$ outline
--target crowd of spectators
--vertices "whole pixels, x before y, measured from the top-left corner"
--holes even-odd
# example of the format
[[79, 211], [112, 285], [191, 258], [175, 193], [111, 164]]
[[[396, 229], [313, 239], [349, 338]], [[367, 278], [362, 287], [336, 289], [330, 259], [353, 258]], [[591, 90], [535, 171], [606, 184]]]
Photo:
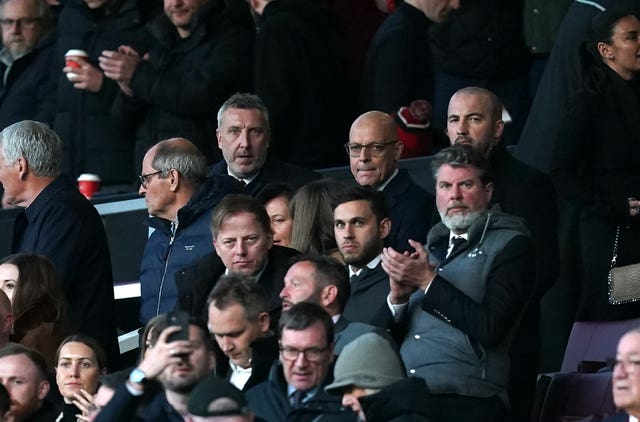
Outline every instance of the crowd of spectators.
[[[480, 0], [353, 0], [353, 8], [330, 0], [164, 0], [163, 8], [157, 0], [63, 0], [53, 8], [44, 0], [1, 0], [0, 169], [4, 207], [19, 207], [11, 236], [11, 254], [0, 259], [0, 421], [424, 421], [530, 421], [538, 372], [560, 366], [554, 359], [573, 320], [614, 320], [640, 317], [638, 302], [616, 303], [606, 279], [610, 267], [640, 262], [640, 171], [634, 161], [640, 153], [638, 118], [640, 111], [640, 7], [631, 0], [595, 0], [582, 4]], [[100, 176], [101, 194], [136, 191], [145, 199], [149, 232], [140, 264], [140, 353], [136, 362], [123, 361], [118, 351], [111, 260], [104, 225], [94, 206], [76, 188], [75, 179], [84, 172]], [[616, 403], [634, 418], [640, 398], [621, 393], [636, 376], [637, 330], [623, 336], [613, 371]], [[429, 135], [434, 194], [424, 190], [400, 164], [411, 136]], [[551, 109], [555, 114], [544, 140], [532, 147], [531, 126]], [[316, 170], [343, 164], [352, 177], [349, 183], [323, 178]], [[551, 101], [549, 110], [539, 110], [538, 98], [548, 98], [553, 80], [572, 79]], [[359, 12], [369, 23], [360, 42], [352, 35]], [[543, 164], [522, 151], [545, 148]], [[571, 66], [562, 66], [559, 55], [571, 48]], [[562, 312], [554, 328], [540, 326]]]

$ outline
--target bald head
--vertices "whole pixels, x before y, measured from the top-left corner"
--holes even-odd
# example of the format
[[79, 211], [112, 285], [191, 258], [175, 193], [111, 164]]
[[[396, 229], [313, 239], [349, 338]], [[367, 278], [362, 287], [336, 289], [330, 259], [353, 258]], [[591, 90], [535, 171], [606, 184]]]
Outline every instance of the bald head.
[[504, 123], [502, 119], [502, 104], [498, 97], [490, 91], [479, 87], [466, 87], [456, 92], [450, 99], [447, 118], [447, 131], [451, 144], [463, 143], [471, 145], [488, 156], [493, 148], [500, 140], [504, 129]]
[[358, 117], [352, 125], [349, 133], [350, 157], [350, 167], [353, 175], [359, 185], [376, 187], [385, 182], [395, 171], [403, 149], [403, 144], [397, 140], [396, 124], [392, 116], [379, 111], [369, 111]]
[[353, 138], [354, 132], [361, 133], [364, 131], [368, 131], [377, 135], [379, 140], [389, 141], [397, 139], [396, 129], [396, 125], [393, 117], [386, 113], [379, 111], [369, 111], [359, 116], [353, 123], [350, 130], [350, 141], [353, 142]]

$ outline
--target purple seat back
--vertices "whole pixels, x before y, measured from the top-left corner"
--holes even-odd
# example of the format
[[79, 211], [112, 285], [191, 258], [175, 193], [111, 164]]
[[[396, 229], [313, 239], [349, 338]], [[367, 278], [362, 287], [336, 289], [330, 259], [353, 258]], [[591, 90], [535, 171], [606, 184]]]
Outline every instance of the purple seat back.
[[572, 421], [592, 416], [602, 417], [614, 414], [616, 410], [613, 401], [611, 384], [612, 372], [600, 372], [592, 374], [564, 373], [554, 373], [552, 378], [543, 403], [539, 419], [540, 422], [557, 422]]
[[574, 323], [565, 352], [561, 369], [562, 373], [572, 372], [576, 372], [579, 364], [583, 361], [599, 361], [606, 362], [607, 359], [615, 357], [617, 345], [618, 341], [623, 334], [631, 329], [640, 327], [640, 318], [627, 320], [615, 321], [584, 322], [580, 321]]

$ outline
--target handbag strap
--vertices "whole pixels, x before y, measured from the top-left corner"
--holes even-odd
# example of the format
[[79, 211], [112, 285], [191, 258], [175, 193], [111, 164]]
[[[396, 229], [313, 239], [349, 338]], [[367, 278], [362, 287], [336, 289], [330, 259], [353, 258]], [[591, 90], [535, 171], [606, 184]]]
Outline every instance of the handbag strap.
[[616, 265], [617, 261], [617, 255], [619, 243], [620, 227], [621, 226], [617, 226], [616, 234], [614, 244], [613, 252], [611, 262], [611, 267], [609, 268], [613, 269]]

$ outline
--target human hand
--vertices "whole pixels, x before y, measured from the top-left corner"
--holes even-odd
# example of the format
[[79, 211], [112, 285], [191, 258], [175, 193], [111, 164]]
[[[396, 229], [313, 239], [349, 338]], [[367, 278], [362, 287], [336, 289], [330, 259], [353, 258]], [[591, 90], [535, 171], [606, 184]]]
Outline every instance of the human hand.
[[81, 66], [79, 68], [66, 66], [62, 69], [71, 83], [73, 83], [74, 88], [84, 90], [91, 92], [98, 92], [101, 88], [103, 80], [103, 75], [101, 71], [90, 63], [83, 57], [78, 57], [73, 60]]
[[79, 393], [74, 393], [74, 399], [72, 402], [82, 413], [76, 415], [77, 419], [84, 422], [89, 422], [91, 414], [97, 409], [94, 403], [94, 397], [86, 391], [84, 389], [80, 389]]
[[155, 343], [147, 348], [143, 359], [137, 367], [146, 375], [147, 379], [154, 379], [167, 367], [173, 364], [179, 364], [184, 358], [192, 353], [193, 347], [189, 340], [179, 340], [167, 342], [168, 336], [182, 329], [178, 326], [172, 326], [163, 330]]
[[394, 282], [410, 287], [425, 290], [435, 276], [435, 268], [429, 263], [428, 254], [421, 243], [409, 239], [409, 243], [416, 251], [412, 253], [406, 252], [402, 254], [389, 247], [383, 249], [382, 258], [382, 267], [384, 270]]
[[635, 217], [639, 215], [640, 215], [640, 200], [639, 200], [635, 198], [631, 197], [629, 198], [628, 199], [629, 209], [629, 213], [631, 217]]
[[107, 77], [113, 80], [121, 82], [129, 82], [133, 76], [137, 67], [142, 60], [140, 56], [135, 50], [128, 46], [120, 46], [117, 51], [105, 50], [99, 58], [100, 67], [104, 72]]

